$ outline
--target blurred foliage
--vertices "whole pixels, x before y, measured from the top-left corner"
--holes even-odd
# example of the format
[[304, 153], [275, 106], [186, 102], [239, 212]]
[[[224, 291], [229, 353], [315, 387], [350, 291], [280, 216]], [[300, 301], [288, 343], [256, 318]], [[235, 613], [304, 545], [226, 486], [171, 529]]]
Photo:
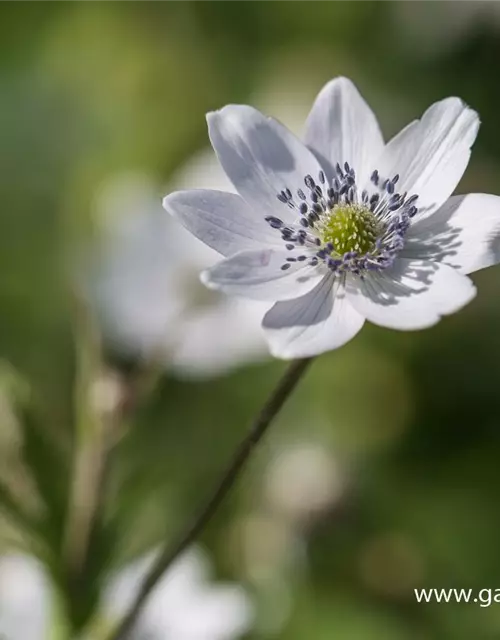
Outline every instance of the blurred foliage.
[[[73, 334], [75, 265], [95, 234], [95, 194], [103, 183], [123, 170], [142, 170], [163, 184], [194, 152], [207, 146], [204, 113], [230, 102], [247, 102], [266, 85], [279, 93], [282, 82], [309, 101], [325, 82], [337, 74], [350, 76], [379, 114], [387, 136], [420, 113], [429, 103], [448, 95], [458, 95], [480, 112], [483, 124], [462, 189], [499, 193], [500, 159], [500, 21], [480, 2], [211, 2], [3, 3], [0, 7], [0, 352], [30, 387], [29, 399], [16, 408], [22, 439], [21, 455], [29, 472], [44, 515], [36, 527], [53, 553], [48, 561], [61, 588], [83, 607], [71, 613], [75, 628], [87, 621], [98, 595], [102, 573], [175, 533], [201, 501], [283, 368], [279, 361], [243, 366], [231, 374], [202, 380], [180, 380], [163, 370], [151, 395], [141, 399], [120, 426], [110, 453], [106, 493], [100, 497], [103, 521], [90, 535], [88, 562], [76, 585], [60, 564], [71, 486], [69, 476], [77, 442], [74, 394], [77, 366]], [[318, 360], [276, 424], [270, 436], [203, 537], [215, 556], [219, 574], [246, 583], [262, 601], [262, 616], [252, 638], [374, 640], [490, 640], [500, 637], [500, 605], [415, 604], [414, 586], [500, 588], [499, 505], [500, 272], [494, 268], [474, 276], [480, 295], [467, 309], [423, 334], [400, 334], [369, 326], [353, 343]], [[257, 515], [275, 524], [276, 517], [265, 508], [263, 470], [285, 441], [324, 441], [344, 473], [345, 488], [339, 500], [305, 527], [291, 528], [304, 546], [304, 557], [290, 545], [291, 567], [274, 566], [275, 579], [286, 583], [283, 621], [273, 623], [264, 603], [268, 584], [254, 577], [255, 547], [264, 555], [272, 537], [257, 536], [248, 550], [246, 524]], [[105, 344], [106, 367], [118, 369], [126, 388], [144, 373], [142, 364], [122, 357]], [[5, 522], [4, 543], [30, 544]], [[468, 11], [457, 37], [456, 13]], [[429, 36], [440, 25], [437, 45]]]

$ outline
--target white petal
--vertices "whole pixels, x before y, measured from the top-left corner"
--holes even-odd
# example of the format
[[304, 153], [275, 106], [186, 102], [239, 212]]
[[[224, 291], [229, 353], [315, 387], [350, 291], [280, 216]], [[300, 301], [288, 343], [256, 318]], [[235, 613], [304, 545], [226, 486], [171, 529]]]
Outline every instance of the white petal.
[[[198, 590], [199, 586], [204, 583], [210, 566], [208, 560], [199, 548], [195, 547], [182, 554], [162, 577], [145, 606], [138, 622], [138, 627], [146, 624], [159, 613], [168, 612], [175, 609], [179, 604], [188, 601], [190, 595]], [[144, 580], [150, 571], [159, 554], [157, 549], [141, 557], [120, 571], [110, 576], [104, 592], [103, 600], [105, 614], [115, 620], [121, 618], [131, 606]]]
[[20, 554], [11, 554], [0, 557], [0, 637], [15, 640], [44, 640], [49, 632], [49, 623], [51, 604], [50, 594], [51, 586], [45, 571], [41, 564], [34, 558]]
[[354, 337], [364, 325], [364, 319], [348, 302], [343, 287], [328, 274], [312, 291], [299, 298], [275, 304], [264, 318], [263, 325], [272, 355], [285, 359], [313, 356], [340, 347]]
[[[117, 346], [145, 357], [163, 346], [185, 304], [185, 288], [179, 284], [187, 279], [185, 275], [191, 271], [200, 272], [193, 257], [208, 252], [217, 255], [164, 213], [160, 206], [156, 211], [143, 210], [138, 214], [116, 216], [103, 239], [93, 265], [95, 269], [94, 277], [89, 284], [89, 296], [96, 309], [107, 337], [115, 342]], [[185, 236], [186, 242], [182, 243], [180, 235]]]
[[402, 256], [410, 258], [415, 258], [443, 262], [454, 267], [461, 273], [467, 274], [500, 262], [500, 197], [486, 194], [471, 194], [463, 196], [453, 196], [436, 212], [422, 219], [417, 219], [410, 229]]
[[254, 360], [263, 360], [269, 355], [261, 326], [262, 317], [269, 307], [269, 303], [227, 296], [223, 296], [212, 305], [193, 310], [185, 315], [177, 333], [171, 356], [171, 365], [175, 372], [183, 376], [201, 378], [220, 374]]
[[[253, 608], [248, 597], [242, 588], [234, 584], [213, 584], [208, 581], [210, 565], [206, 556], [197, 548], [192, 548], [180, 557], [159, 582], [142, 610], [134, 630], [134, 637], [146, 637], [156, 640], [172, 639], [179, 640], [232, 640], [247, 631], [253, 617]], [[112, 620], [120, 618], [129, 607], [156, 557], [157, 553], [151, 553], [142, 559], [137, 561], [113, 579], [105, 591], [105, 611]]]
[[384, 142], [376, 117], [351, 81], [340, 76], [326, 84], [317, 97], [306, 123], [305, 142], [317, 155], [320, 159], [325, 159], [331, 168], [338, 162], [341, 166], [347, 161], [356, 171], [358, 184], [364, 182], [375, 168], [375, 162], [382, 153]]
[[297, 219], [297, 213], [276, 198], [283, 189], [289, 188], [295, 197], [297, 188], [304, 188], [304, 177], [309, 174], [317, 181], [321, 167], [309, 149], [279, 122], [264, 115], [252, 107], [241, 105], [229, 105], [218, 111], [207, 114], [210, 139], [220, 162], [226, 173], [240, 194], [248, 204], [256, 209], [256, 214], [261, 216], [272, 215], [278, 216], [284, 220], [292, 221]]
[[436, 209], [451, 195], [459, 182], [467, 166], [470, 155], [470, 149], [476, 137], [479, 126], [479, 119], [477, 113], [468, 107], [459, 98], [449, 98], [434, 104], [425, 112], [420, 120], [412, 122], [388, 143], [375, 167], [383, 178], [391, 178], [398, 173], [400, 177], [397, 188], [400, 193], [407, 192], [418, 195], [419, 216]]
[[283, 244], [279, 232], [271, 228], [265, 221], [263, 217], [253, 212], [243, 199], [237, 195], [218, 191], [206, 190], [192, 190], [186, 191], [174, 192], [163, 199], [164, 208], [181, 222], [190, 232], [209, 246], [225, 256], [233, 255], [241, 251], [261, 248], [263, 246], [274, 246]]
[[475, 296], [476, 290], [471, 280], [445, 264], [421, 260], [402, 259], [397, 260], [392, 268], [380, 273], [372, 273], [362, 281], [353, 277], [349, 279], [346, 287], [348, 299], [358, 312], [377, 325], [400, 330], [412, 330], [426, 328], [438, 322], [441, 316], [451, 314], [466, 305]]
[[192, 593], [190, 599], [184, 603], [184, 607], [178, 607], [169, 613], [167, 617], [164, 613], [164, 621], [156, 625], [158, 632], [158, 639], [171, 638], [177, 640], [234, 640], [249, 631], [253, 617], [253, 608], [248, 597], [241, 586], [228, 584], [216, 584]]
[[[222, 261], [202, 273], [202, 280], [209, 288], [221, 290], [229, 294], [239, 295], [260, 300], [283, 300], [297, 297], [310, 290], [322, 277], [318, 268], [310, 266], [305, 262], [286, 263], [286, 258], [290, 256], [290, 252], [270, 249], [264, 249], [260, 251], [249, 251], [241, 252], [232, 257]], [[280, 268], [285, 264], [290, 264], [290, 268], [284, 271]]]

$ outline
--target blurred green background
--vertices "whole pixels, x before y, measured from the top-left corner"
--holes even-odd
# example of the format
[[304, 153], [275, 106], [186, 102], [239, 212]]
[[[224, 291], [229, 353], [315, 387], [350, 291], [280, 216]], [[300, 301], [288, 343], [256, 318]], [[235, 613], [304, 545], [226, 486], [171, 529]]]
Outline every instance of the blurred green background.
[[[0, 4], [0, 348], [4, 362], [0, 477], [33, 515], [48, 551], [50, 570], [65, 595], [73, 599], [68, 618], [76, 629], [91, 616], [106, 572], [175, 534], [201, 502], [285, 365], [250, 349], [223, 367], [209, 364], [197, 373], [196, 352], [187, 373], [123, 344], [97, 311], [92, 322], [82, 309], [79, 283], [99, 276], [91, 257], [101, 244], [100, 194], [111, 184], [124, 184], [124, 208], [129, 207], [126, 176], [143, 176], [156, 200], [178, 184], [197, 181], [185, 168], [203, 153], [199, 175], [210, 163], [204, 113], [230, 102], [251, 103], [295, 127], [324, 83], [339, 74], [350, 77], [379, 116], [387, 139], [437, 99], [457, 94], [480, 113], [482, 126], [460, 191], [500, 193], [500, 2], [213, 2], [4, 3]], [[500, 604], [416, 604], [414, 587], [500, 588], [500, 270], [494, 268], [474, 275], [480, 294], [465, 310], [425, 332], [402, 334], [368, 326], [346, 347], [318, 359], [203, 537], [220, 578], [244, 584], [257, 610], [248, 638], [294, 640], [493, 640], [500, 637]], [[84, 338], [91, 323], [102, 333], [104, 390], [128, 394], [146, 389], [120, 424], [113, 424], [113, 439], [100, 507], [102, 518], [90, 541], [86, 565], [76, 586], [64, 564], [63, 538], [71, 507], [70, 479], [78, 439], [78, 351], [94, 344]], [[31, 535], [5, 504], [0, 531], [3, 552], [20, 547], [34, 554]], [[226, 329], [224, 315], [202, 332], [202, 344]], [[153, 294], [162, 306], [171, 304], [170, 294]], [[194, 313], [208, 302], [195, 297]]]

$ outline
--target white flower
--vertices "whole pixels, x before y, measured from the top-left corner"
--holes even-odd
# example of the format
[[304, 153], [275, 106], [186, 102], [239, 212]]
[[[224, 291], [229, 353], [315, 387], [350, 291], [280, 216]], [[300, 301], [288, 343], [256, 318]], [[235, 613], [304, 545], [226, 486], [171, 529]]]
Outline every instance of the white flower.
[[[208, 560], [200, 550], [195, 548], [182, 555], [160, 581], [144, 607], [134, 631], [134, 637], [138, 640], [236, 640], [249, 630], [252, 620], [252, 608], [248, 597], [240, 586], [233, 584], [212, 584], [208, 582], [209, 566]], [[50, 582], [42, 565], [31, 557], [19, 553], [0, 557], [0, 636], [6, 640], [47, 640], [50, 636], [50, 619], [51, 591]], [[103, 599], [104, 616], [109, 622], [117, 621], [125, 612], [130, 605], [154, 558], [152, 554], [133, 564], [110, 580]], [[95, 640], [93, 632], [84, 639]]]
[[227, 258], [201, 275], [204, 283], [212, 289], [275, 303], [262, 320], [272, 354], [284, 358], [312, 356], [343, 345], [359, 332], [366, 319], [383, 327], [405, 330], [426, 328], [470, 302], [476, 291], [466, 274], [498, 262], [500, 258], [498, 238], [500, 227], [500, 198], [482, 194], [450, 197], [466, 168], [479, 125], [478, 115], [456, 97], [436, 103], [385, 145], [375, 116], [349, 79], [337, 78], [323, 87], [306, 122], [305, 145], [278, 122], [247, 106], [231, 105], [208, 115], [209, 136], [221, 164], [240, 195], [203, 190], [176, 192], [164, 198], [164, 207], [195, 235]]
[[0, 639], [5, 640], [46, 640], [48, 636], [48, 629], [50, 614], [50, 584], [40, 563], [32, 557], [19, 554], [12, 554], [0, 557]]
[[[178, 560], [161, 581], [147, 602], [136, 628], [136, 634], [149, 640], [231, 640], [240, 637], [249, 630], [252, 617], [251, 607], [247, 596], [240, 586], [232, 584], [222, 584], [212, 585], [207, 580], [209, 566], [206, 556], [198, 549], [193, 549]], [[105, 601], [105, 607], [115, 618], [124, 614], [127, 608], [131, 603], [154, 558], [154, 553], [135, 563], [111, 582]]]
[[[107, 185], [98, 201], [103, 229], [101, 253], [94, 267], [89, 297], [101, 319], [105, 335], [121, 350], [137, 357], [154, 360], [179, 373], [198, 376], [217, 374], [249, 361], [263, 358], [266, 352], [260, 321], [264, 308], [260, 302], [233, 299], [208, 291], [199, 284], [198, 271], [214, 264], [218, 257], [214, 251], [204, 245], [164, 214], [153, 186], [146, 177], [136, 174], [124, 174]], [[223, 323], [224, 331], [218, 330]]]

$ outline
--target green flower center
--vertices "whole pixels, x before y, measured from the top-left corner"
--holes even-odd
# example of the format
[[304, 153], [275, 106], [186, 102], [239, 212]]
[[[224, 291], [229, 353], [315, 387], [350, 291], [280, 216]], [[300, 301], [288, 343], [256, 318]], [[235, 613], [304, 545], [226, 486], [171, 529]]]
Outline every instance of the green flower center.
[[348, 252], [356, 252], [359, 256], [374, 250], [376, 241], [381, 231], [381, 225], [372, 211], [364, 206], [349, 204], [339, 204], [332, 208], [328, 216], [324, 218], [319, 228], [321, 240], [325, 243], [332, 243], [336, 253], [342, 255]]

